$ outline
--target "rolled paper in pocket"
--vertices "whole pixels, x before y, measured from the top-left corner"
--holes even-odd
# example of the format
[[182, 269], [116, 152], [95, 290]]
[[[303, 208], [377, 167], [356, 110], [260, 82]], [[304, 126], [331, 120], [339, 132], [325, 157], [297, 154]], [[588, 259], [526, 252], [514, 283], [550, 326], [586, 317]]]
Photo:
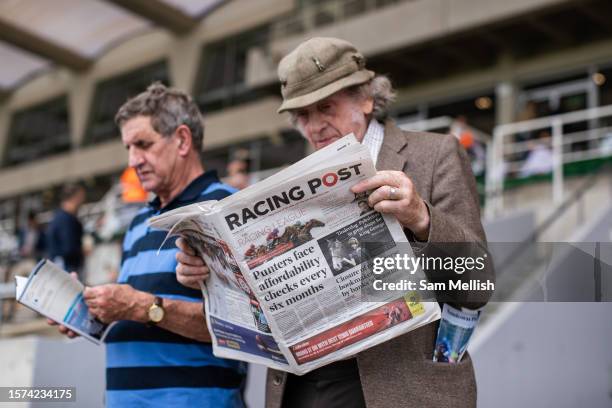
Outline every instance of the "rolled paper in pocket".
[[480, 310], [458, 309], [447, 304], [443, 304], [442, 315], [438, 331], [433, 354], [433, 361], [437, 362], [456, 363], [460, 361], [466, 350], [470, 339], [480, 317]]

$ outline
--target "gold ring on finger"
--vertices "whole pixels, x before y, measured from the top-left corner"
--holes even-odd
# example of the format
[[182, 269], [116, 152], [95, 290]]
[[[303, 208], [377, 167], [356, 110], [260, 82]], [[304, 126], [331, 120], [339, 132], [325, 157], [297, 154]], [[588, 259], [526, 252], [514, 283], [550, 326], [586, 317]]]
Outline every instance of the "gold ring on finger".
[[392, 200], [396, 200], [397, 198], [397, 188], [393, 187], [391, 187], [389, 195], [389, 198]]

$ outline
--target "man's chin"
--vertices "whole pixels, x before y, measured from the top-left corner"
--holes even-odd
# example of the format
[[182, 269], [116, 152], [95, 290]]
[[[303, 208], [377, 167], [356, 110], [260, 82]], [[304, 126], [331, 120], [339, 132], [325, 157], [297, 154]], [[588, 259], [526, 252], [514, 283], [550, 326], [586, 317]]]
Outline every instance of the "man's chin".
[[143, 181], [141, 178], [140, 183], [141, 185], [144, 190], [148, 192], [154, 192], [157, 185], [156, 181], [144, 179]]

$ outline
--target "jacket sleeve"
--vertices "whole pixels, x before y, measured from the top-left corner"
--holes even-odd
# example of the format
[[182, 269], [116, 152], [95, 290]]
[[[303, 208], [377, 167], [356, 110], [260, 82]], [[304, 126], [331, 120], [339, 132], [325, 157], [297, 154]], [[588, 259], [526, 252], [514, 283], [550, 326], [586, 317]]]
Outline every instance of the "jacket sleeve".
[[[426, 271], [428, 278], [433, 281], [440, 280], [446, 282], [451, 279], [469, 283], [469, 281], [494, 282], [494, 272], [491, 258], [488, 252], [484, 230], [481, 223], [479, 202], [475, 181], [467, 155], [454, 136], [448, 135], [440, 135], [435, 163], [433, 170], [430, 197], [430, 201], [425, 201], [430, 215], [430, 229], [427, 243], [416, 244], [417, 252], [424, 252], [428, 257], [456, 258], [480, 258], [485, 267], [481, 268], [475, 267], [461, 273], [444, 271]], [[439, 301], [472, 308], [482, 307], [490, 298], [493, 291], [464, 290], [439, 293]]]

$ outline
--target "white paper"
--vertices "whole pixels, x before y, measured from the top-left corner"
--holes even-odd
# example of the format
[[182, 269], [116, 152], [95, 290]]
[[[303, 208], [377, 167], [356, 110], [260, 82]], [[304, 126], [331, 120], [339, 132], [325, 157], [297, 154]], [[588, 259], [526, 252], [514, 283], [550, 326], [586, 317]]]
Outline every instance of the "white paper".
[[44, 260], [38, 263], [28, 278], [16, 277], [16, 298], [18, 302], [39, 313], [63, 325], [98, 345], [103, 340], [110, 326], [101, 322], [91, 315], [83, 298], [84, 285], [71, 277], [69, 273], [63, 270], [49, 260]]

